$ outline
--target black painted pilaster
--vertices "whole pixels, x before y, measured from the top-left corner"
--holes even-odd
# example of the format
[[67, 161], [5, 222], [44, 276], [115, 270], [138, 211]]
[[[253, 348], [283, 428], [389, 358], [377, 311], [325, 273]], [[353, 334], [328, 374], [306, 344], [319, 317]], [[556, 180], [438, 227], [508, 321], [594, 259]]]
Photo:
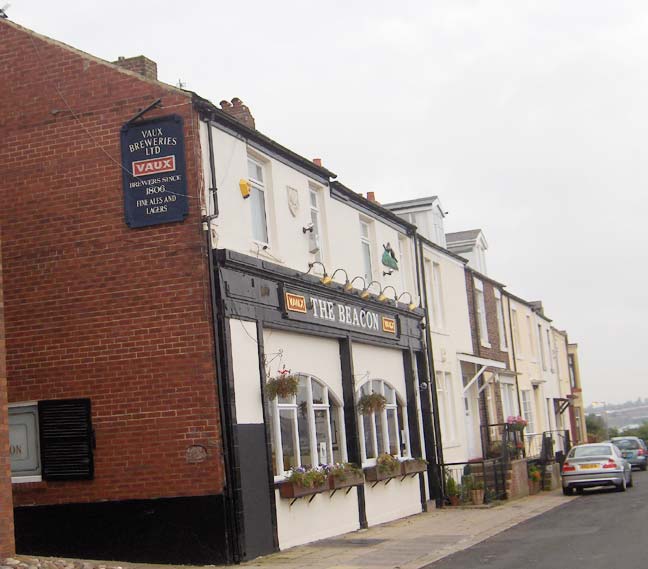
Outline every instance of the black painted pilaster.
[[[412, 457], [421, 457], [422, 453], [421, 436], [419, 428], [417, 403], [418, 381], [415, 372], [415, 368], [414, 353], [412, 349], [402, 351], [403, 356], [404, 372], [406, 391], [408, 418], [408, 425], [410, 436], [410, 452]], [[424, 475], [421, 473], [419, 477], [422, 511], [427, 511], [427, 504]]]
[[[362, 465], [356, 405], [352, 342], [349, 336], [339, 340], [341, 370], [346, 438], [348, 461], [358, 465]], [[359, 519], [360, 527], [365, 530], [368, 526], [366, 512], [365, 491], [364, 484], [357, 487]]]

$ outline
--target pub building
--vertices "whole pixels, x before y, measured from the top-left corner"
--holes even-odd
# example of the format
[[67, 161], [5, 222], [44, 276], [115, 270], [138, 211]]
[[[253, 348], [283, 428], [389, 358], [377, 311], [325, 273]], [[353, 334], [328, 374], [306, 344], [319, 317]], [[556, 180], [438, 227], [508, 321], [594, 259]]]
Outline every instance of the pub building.
[[[216, 182], [206, 189], [207, 219], [211, 219], [210, 239], [213, 244], [218, 331], [222, 348], [220, 374], [232, 429], [231, 472], [235, 472], [235, 493], [239, 496], [238, 519], [243, 559], [392, 520], [426, 510], [430, 493], [425, 464], [411, 459], [426, 458], [421, 405], [431, 422], [423, 312], [418, 306], [416, 288], [415, 226], [331, 179], [335, 176], [316, 162], [300, 157], [208, 104], [197, 104], [203, 116], [201, 132], [205, 178]], [[350, 462], [364, 469], [364, 476], [338, 489], [332, 479], [326, 491], [294, 488], [288, 477], [296, 468]], [[268, 388], [288, 376], [298, 382], [294, 393], [276, 394]], [[360, 407], [373, 393], [384, 397], [384, 407], [370, 412]], [[386, 474], [376, 464], [385, 453], [397, 458], [396, 470]], [[253, 125], [249, 110], [236, 100], [232, 101]]]
[[[416, 253], [416, 227], [344, 186], [319, 161], [307, 160], [258, 132], [248, 108], [237, 99], [216, 106], [190, 92], [157, 81], [155, 63], [143, 57], [106, 62], [1, 19], [0, 40], [7, 69], [5, 95], [0, 102], [7, 142], [0, 150], [5, 170], [2, 246], [11, 478], [0, 476], [0, 503], [13, 499], [16, 553], [178, 564], [232, 563], [420, 512], [435, 495], [439, 449], [432, 423], [431, 361], [419, 296], [420, 267]], [[354, 463], [362, 472], [341, 468], [342, 476], [316, 477], [320, 465]], [[310, 475], [311, 489], [295, 483], [290, 473]], [[3, 511], [0, 532], [12, 527], [11, 511]]]

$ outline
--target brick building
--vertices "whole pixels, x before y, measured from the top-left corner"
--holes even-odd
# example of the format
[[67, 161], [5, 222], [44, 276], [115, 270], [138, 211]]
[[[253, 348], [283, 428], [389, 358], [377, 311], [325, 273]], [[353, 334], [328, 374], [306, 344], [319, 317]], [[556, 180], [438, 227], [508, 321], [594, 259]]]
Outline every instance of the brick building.
[[[89, 550], [97, 557], [186, 562], [224, 559], [224, 480], [207, 255], [201, 221], [198, 122], [188, 93], [98, 59], [32, 32], [6, 20], [0, 20], [0, 57], [3, 75], [0, 115], [3, 137], [0, 156], [5, 171], [0, 185], [4, 206], [0, 215], [4, 247], [8, 395], [11, 417], [31, 433], [25, 456], [15, 456], [16, 464], [32, 459], [30, 466], [14, 474], [13, 494], [18, 551], [83, 556]], [[184, 120], [187, 189], [188, 222], [131, 229], [124, 222], [120, 157], [120, 128], [139, 112], [160, 98], [162, 103], [145, 118], [172, 114]], [[69, 432], [58, 431], [56, 415], [69, 422]], [[7, 465], [3, 454], [0, 463], [3, 475]]]

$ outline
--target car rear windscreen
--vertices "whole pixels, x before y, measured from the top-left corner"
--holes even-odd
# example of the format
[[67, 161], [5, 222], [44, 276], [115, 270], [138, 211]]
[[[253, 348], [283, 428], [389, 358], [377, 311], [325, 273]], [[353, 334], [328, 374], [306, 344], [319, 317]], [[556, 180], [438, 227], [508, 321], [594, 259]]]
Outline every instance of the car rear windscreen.
[[575, 447], [570, 454], [570, 458], [583, 458], [597, 456], [609, 456], [612, 454], [610, 446], [605, 445], [597, 445], [593, 446]]
[[625, 450], [635, 450], [641, 448], [639, 442], [633, 439], [623, 439], [619, 440], [612, 441], [618, 448]]

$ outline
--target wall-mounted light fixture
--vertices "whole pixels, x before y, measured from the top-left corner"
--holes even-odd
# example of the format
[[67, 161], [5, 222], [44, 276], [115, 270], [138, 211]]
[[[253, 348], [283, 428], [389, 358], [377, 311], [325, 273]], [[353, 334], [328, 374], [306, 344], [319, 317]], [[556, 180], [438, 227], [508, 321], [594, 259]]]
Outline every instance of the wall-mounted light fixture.
[[397, 299], [396, 297], [396, 302], [399, 302], [401, 298], [406, 294], [409, 298], [410, 302], [408, 306], [409, 310], [414, 310], [417, 306], [414, 302], [411, 293], [410, 293], [406, 291], [402, 293], [401, 294]]
[[379, 296], [377, 300], [382, 302], [386, 300], [388, 298], [385, 292], [388, 289], [392, 289], [394, 293], [394, 301], [397, 301], [397, 292], [393, 286], [389, 285], [386, 285], [381, 291]]
[[323, 270], [323, 274], [320, 279], [320, 283], [324, 285], [329, 285], [332, 281], [332, 277], [327, 273], [325, 265], [319, 261], [311, 262], [308, 265], [309, 268], [306, 274], [309, 274], [315, 265], [320, 265]]
[[244, 179], [240, 179], [239, 184], [240, 191], [243, 198], [244, 199], [245, 199], [249, 198], [250, 194], [250, 185], [248, 181]]
[[302, 228], [302, 230], [304, 234], [308, 232], [313, 233], [314, 229], [314, 224], [312, 223], [308, 223], [307, 225]]
[[344, 273], [345, 277], [345, 289], [349, 282], [349, 279], [348, 274], [345, 269], [341, 268], [336, 268], [338, 269], [335, 269], [331, 276], [331, 280], [333, 280], [336, 274], [340, 271]]
[[373, 283], [378, 284], [379, 288], [380, 287], [380, 283], [379, 282], [374, 280], [367, 284], [360, 294], [360, 298], [365, 299], [369, 297], [370, 293], [369, 289]]
[[391, 276], [393, 274], [393, 270], [387, 270], [389, 271], [384, 271], [382, 272], [383, 276]]
[[345, 289], [348, 293], [349, 292], [353, 290], [353, 283], [358, 279], [362, 280], [363, 286], [363, 290], [366, 289], [366, 280], [361, 276], [355, 276], [351, 281], [347, 281], [345, 284]]

